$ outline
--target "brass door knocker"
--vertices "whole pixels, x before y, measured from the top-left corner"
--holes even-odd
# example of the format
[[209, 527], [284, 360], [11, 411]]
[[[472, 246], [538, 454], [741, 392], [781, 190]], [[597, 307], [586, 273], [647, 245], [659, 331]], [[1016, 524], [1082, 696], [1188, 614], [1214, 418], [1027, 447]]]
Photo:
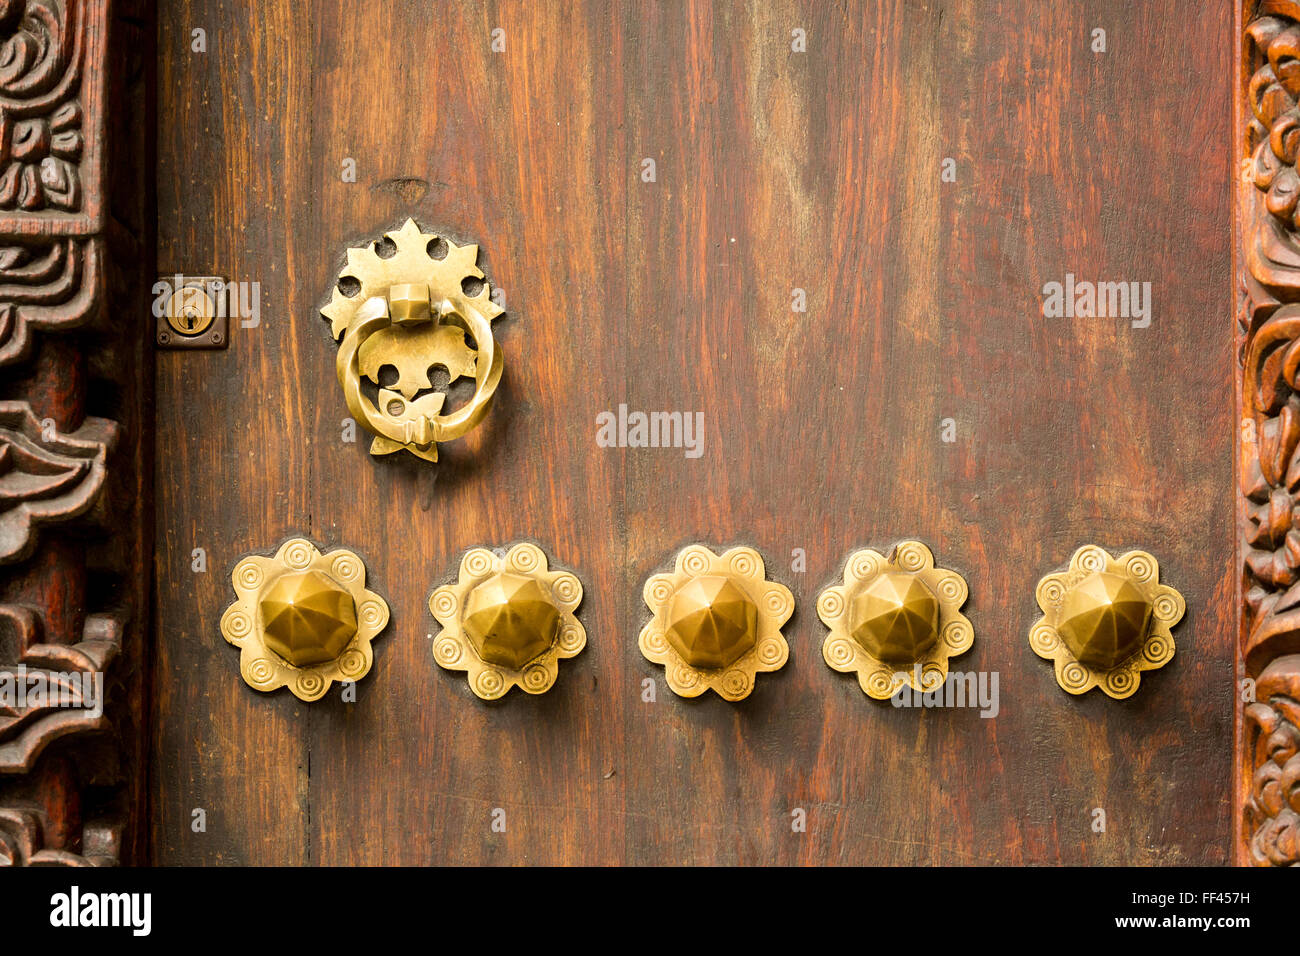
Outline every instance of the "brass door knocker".
[[[478, 245], [459, 246], [441, 236], [423, 233], [410, 218], [400, 229], [365, 247], [349, 249], [330, 303], [321, 312], [331, 320], [334, 338], [343, 337], [336, 358], [336, 371], [350, 413], [374, 435], [369, 452], [377, 456], [404, 450], [430, 461], [437, 461], [437, 443], [461, 437], [477, 425], [487, 413], [503, 371], [503, 358], [492, 336], [491, 321], [502, 313], [477, 263]], [[467, 404], [444, 414], [445, 393], [434, 390], [428, 372], [435, 367], [446, 369], [449, 385], [463, 376], [474, 375], [475, 390]], [[388, 387], [380, 383], [380, 373], [386, 366], [396, 369], [397, 380]], [[362, 378], [374, 383], [377, 393], [375, 400], [366, 393]]]

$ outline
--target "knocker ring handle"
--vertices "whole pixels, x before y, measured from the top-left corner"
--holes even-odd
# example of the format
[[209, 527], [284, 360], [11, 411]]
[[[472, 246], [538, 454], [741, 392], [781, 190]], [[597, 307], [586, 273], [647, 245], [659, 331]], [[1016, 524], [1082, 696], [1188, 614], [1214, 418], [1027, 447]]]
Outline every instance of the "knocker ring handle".
[[359, 354], [363, 345], [368, 338], [393, 324], [388, 299], [383, 296], [374, 296], [363, 303], [350, 321], [336, 356], [336, 371], [349, 411], [373, 433], [403, 445], [424, 446], [461, 437], [478, 424], [487, 413], [503, 370], [502, 353], [496, 349], [489, 320], [468, 302], [457, 306], [445, 298], [436, 308], [437, 321], [450, 319], [467, 331], [475, 343], [475, 393], [467, 404], [448, 414], [429, 414], [418, 407], [418, 403], [395, 396], [389, 398], [384, 408], [377, 407], [362, 392]]

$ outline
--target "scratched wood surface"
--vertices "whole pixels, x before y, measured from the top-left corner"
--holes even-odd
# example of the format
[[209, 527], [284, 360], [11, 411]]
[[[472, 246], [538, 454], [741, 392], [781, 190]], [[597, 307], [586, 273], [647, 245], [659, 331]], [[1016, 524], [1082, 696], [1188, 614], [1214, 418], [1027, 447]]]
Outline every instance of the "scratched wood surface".
[[[651, 3], [521, 4], [339, 2], [191, 2], [160, 5], [158, 268], [261, 282], [261, 326], [236, 330], [228, 352], [158, 354], [157, 654], [151, 813], [154, 857], [161, 863], [1219, 863], [1228, 859], [1232, 722], [1232, 403], [1228, 209], [1230, 9], [1187, 3]], [[482, 267], [504, 294], [505, 379], [490, 417], [470, 438], [444, 446], [440, 464], [374, 459], [340, 437], [346, 411], [332, 371], [335, 348], [319, 313], [346, 248], [407, 218], [483, 245]], [[918, 537], [969, 580], [976, 645], [955, 668], [999, 673], [1000, 711], [894, 709], [822, 663], [815, 599], [853, 548]], [[217, 629], [236, 560], [298, 534], [360, 552], [393, 614], [355, 704], [252, 692]], [[754, 545], [796, 597], [789, 664], [741, 704], [675, 698], [637, 648], [643, 580], [693, 540]], [[469, 547], [532, 539], [582, 578], [588, 645], [547, 695], [484, 704], [432, 660], [427, 597]], [[1037, 579], [1086, 543], [1150, 549], [1189, 602], [1173, 661], [1126, 701], [1066, 695], [1027, 643]], [[1041, 289], [1066, 277], [1152, 283], [1152, 321], [1043, 318]], [[704, 450], [598, 448], [596, 415], [618, 408], [704, 412]], [[206, 30], [207, 53], [192, 52], [192, 30]], [[1093, 28], [1106, 30], [1106, 53], [1091, 51]], [[193, 549], [205, 549], [207, 573], [191, 571]], [[357, 183], [341, 181], [344, 159], [356, 160]], [[944, 158], [955, 158], [956, 183], [941, 181]], [[792, 52], [793, 29], [806, 31], [807, 52]]]

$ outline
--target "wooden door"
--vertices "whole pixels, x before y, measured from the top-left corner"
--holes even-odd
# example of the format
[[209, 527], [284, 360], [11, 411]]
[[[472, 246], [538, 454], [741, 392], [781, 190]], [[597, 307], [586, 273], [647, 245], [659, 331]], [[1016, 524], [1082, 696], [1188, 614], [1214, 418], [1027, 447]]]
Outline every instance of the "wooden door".
[[[261, 325], [233, 330], [229, 350], [158, 355], [158, 641], [152, 839], [160, 863], [1204, 863], [1228, 858], [1232, 722], [1231, 359], [1229, 312], [1227, 12], [1209, 7], [944, 5], [654, 4], [518, 5], [316, 4], [264, 3], [255, 18], [224, 3], [163, 4], [160, 23], [159, 270], [260, 281]], [[320, 315], [345, 252], [406, 220], [482, 246], [480, 266], [504, 296], [505, 379], [487, 422], [434, 463], [368, 456], [365, 441], [348, 444], [329, 328]], [[852, 549], [917, 538], [968, 579], [975, 644], [962, 668], [1000, 673], [1001, 711], [903, 709], [873, 701], [823, 663], [816, 600]], [[296, 535], [359, 552], [393, 616], [355, 703], [252, 692], [218, 630], [236, 561]], [[742, 703], [677, 698], [638, 649], [643, 581], [691, 542], [752, 545], [795, 598], [790, 662]], [[430, 590], [453, 577], [465, 549], [531, 540], [581, 577], [588, 644], [547, 694], [484, 704], [432, 659]], [[1087, 542], [1149, 549], [1189, 602], [1174, 661], [1127, 700], [1065, 694], [1027, 643], [1037, 580]], [[1152, 319], [1044, 317], [1043, 286], [1066, 277], [1151, 282]], [[618, 409], [704, 412], [703, 451], [599, 447], [597, 416]], [[1205, 71], [1198, 97], [1187, 96], [1187, 69]], [[206, 30], [207, 53], [192, 51], [193, 30]], [[194, 549], [205, 549], [207, 574], [192, 571]]]
[[[1286, 537], [1261, 516], [1286, 488], [1289, 385], [1256, 400], [1242, 357], [1276, 377], [1286, 363], [1255, 341], [1291, 287], [1250, 272], [1256, 239], [1295, 228], [1270, 185], [1289, 148], [1238, 167], [1267, 137], [1259, 90], [1280, 123], [1300, 8], [1245, 0], [1242, 10], [1174, 2], [1131, 4], [686, 2], [553, 4], [334, 0], [133, 4], [42, 0], [86, 40], [80, 114], [106, 177], [86, 184], [87, 207], [111, 200], [138, 215], [87, 215], [71, 233], [103, 247], [110, 275], [89, 280], [99, 323], [30, 323], [42, 346], [7, 360], [11, 396], [31, 406], [0, 438], [52, 416], [104, 450], [113, 480], [5, 556], [3, 666], [23, 660], [43, 628], [54, 644], [114, 638], [118, 662], [86, 662], [120, 687], [107, 750], [104, 725], [0, 727], [0, 857], [192, 864], [1203, 864], [1287, 861], [1293, 810], [1270, 783], [1294, 774], [1288, 660]], [[406, 223], [480, 248], [478, 262], [506, 311], [493, 325], [506, 369], [488, 418], [429, 462], [404, 454], [373, 457], [341, 394], [326, 307], [348, 251]], [[859, 548], [889, 549], [916, 539], [967, 581], [974, 646], [950, 665], [998, 682], [996, 714], [973, 707], [895, 708], [825, 664], [818, 598]], [[334, 687], [316, 702], [251, 689], [220, 627], [237, 563], [296, 537], [358, 554], [391, 615], [353, 700]], [[467, 549], [531, 541], [580, 580], [586, 645], [546, 693], [484, 701], [435, 661], [430, 592], [453, 579]], [[788, 662], [740, 701], [678, 697], [639, 648], [645, 581], [690, 543], [757, 548], [769, 578], [792, 591]], [[1038, 581], [1086, 544], [1149, 551], [1187, 602], [1172, 658], [1127, 698], [1065, 692], [1030, 644]], [[144, 315], [155, 274], [229, 279], [256, 312], [232, 318], [224, 348], [176, 348], [110, 321], [113, 285]], [[604, 447], [599, 426], [619, 411], [700, 413], [703, 440], [695, 448]], [[1080, 284], [1125, 283], [1146, 305], [1101, 316], [1058, 307]], [[0, 169], [0, 226], [16, 249], [63, 234], [48, 210], [7, 210]], [[157, 143], [131, 132], [130, 115], [154, 123]], [[138, 65], [107, 81], [115, 57]]]

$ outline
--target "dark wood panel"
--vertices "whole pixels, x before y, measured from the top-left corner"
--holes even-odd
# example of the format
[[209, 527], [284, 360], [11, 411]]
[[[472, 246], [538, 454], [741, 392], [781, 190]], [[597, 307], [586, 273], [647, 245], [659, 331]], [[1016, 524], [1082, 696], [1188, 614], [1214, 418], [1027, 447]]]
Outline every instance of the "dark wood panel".
[[[159, 646], [154, 837], [162, 862], [1160, 862], [1222, 862], [1228, 854], [1232, 738], [1231, 347], [1228, 313], [1229, 12], [1172, 4], [1009, 5], [587, 4], [570, 13], [534, 5], [370, 4], [361, 23], [350, 5], [319, 2], [307, 18], [272, 2], [254, 19], [214, 3], [165, 7], [161, 30], [160, 267], [262, 282], [263, 326], [236, 332], [228, 353], [162, 353], [159, 362]], [[506, 377], [488, 422], [434, 465], [375, 459], [339, 438], [343, 407], [321, 306], [345, 248], [406, 218], [483, 245], [482, 267], [505, 294]], [[1000, 672], [1001, 713], [902, 710], [875, 703], [822, 663], [815, 599], [852, 548], [917, 536], [969, 579], [976, 646], [956, 667]], [[217, 627], [235, 560], [295, 533], [360, 551], [393, 614], [356, 704], [258, 695], [243, 685]], [[676, 699], [637, 650], [643, 580], [691, 540], [755, 545], [797, 599], [789, 664], [740, 705]], [[582, 578], [588, 645], [547, 695], [485, 705], [431, 659], [427, 594], [454, 572], [464, 548], [530, 538]], [[1027, 644], [1036, 580], [1087, 541], [1151, 549], [1190, 604], [1174, 661], [1126, 701], [1066, 695]], [[1043, 318], [1040, 289], [1067, 274], [1153, 283], [1152, 325]], [[624, 402], [634, 409], [704, 411], [705, 453], [597, 448], [595, 416]], [[189, 29], [208, 29], [209, 54], [190, 53]], [[1107, 29], [1107, 53], [1089, 51], [1091, 27]], [[195, 546], [209, 552], [207, 575], [189, 571]], [[208, 832], [190, 832], [194, 807], [208, 808]], [[791, 313], [792, 288], [807, 290], [808, 313]], [[794, 807], [808, 811], [808, 833], [790, 832]], [[340, 180], [343, 158], [357, 160], [358, 183]], [[790, 51], [793, 28], [807, 30], [808, 52]], [[1088, 828], [1096, 806], [1109, 816], [1105, 835]], [[957, 183], [941, 182], [940, 163], [956, 158]], [[641, 702], [644, 678], [658, 682], [657, 703]], [[506, 833], [489, 829], [492, 809], [506, 810]], [[942, 419], [956, 420], [957, 442], [941, 441]], [[489, 32], [500, 26], [507, 51], [491, 53]], [[791, 570], [793, 548], [807, 550], [806, 572]], [[644, 157], [658, 166], [654, 184], [639, 176]]]
[[6, 6], [0, 27], [5, 65], [0, 83], [0, 312], [0, 498], [0, 867], [110, 865], [141, 862], [146, 856], [145, 785], [152, 524], [152, 356], [131, 317], [146, 314], [153, 245], [151, 193], [152, 7], [146, 0], [44, 0]]

